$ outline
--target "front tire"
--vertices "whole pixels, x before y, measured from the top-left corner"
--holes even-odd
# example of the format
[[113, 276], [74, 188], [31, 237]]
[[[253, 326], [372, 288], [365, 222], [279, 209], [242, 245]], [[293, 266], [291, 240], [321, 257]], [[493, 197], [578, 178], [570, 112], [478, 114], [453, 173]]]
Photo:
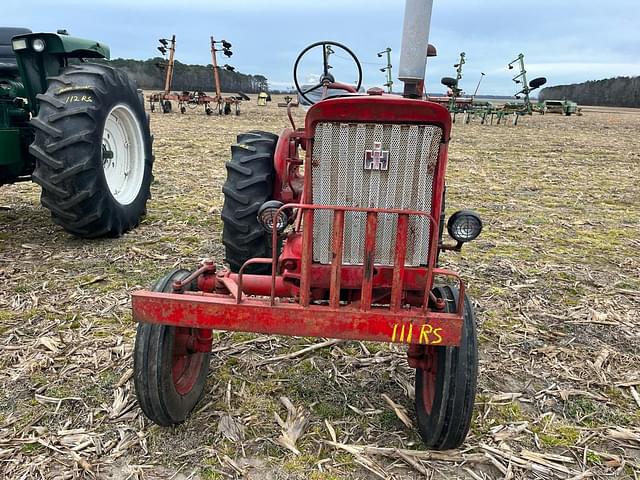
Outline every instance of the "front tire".
[[[199, 401], [203, 392], [209, 367], [210, 352], [190, 352], [187, 348], [189, 338], [195, 335], [194, 329], [155, 324], [139, 323], [134, 348], [134, 380], [137, 399], [140, 406], [146, 416], [155, 423], [162, 426], [170, 426], [183, 422]], [[184, 279], [191, 273], [186, 270], [178, 269], [172, 271], [163, 277], [152, 287], [152, 291], [161, 292], [172, 292], [173, 281]], [[182, 337], [180, 342], [175, 342], [178, 336]]]
[[[271, 235], [267, 234], [257, 219], [258, 210], [263, 203], [271, 199], [275, 174], [274, 163], [274, 154], [278, 137], [270, 132], [252, 131], [238, 135], [236, 144], [232, 145], [232, 159], [227, 164], [227, 179], [223, 187], [224, 201], [222, 212], [223, 230], [223, 242], [225, 246], [225, 258], [233, 272], [238, 272], [244, 263], [251, 258], [259, 257], [268, 258], [272, 257]], [[265, 274], [272, 272], [268, 265], [251, 265], [244, 270], [248, 273]]]
[[[458, 448], [464, 441], [470, 428], [475, 398], [478, 368], [478, 351], [475, 314], [469, 298], [465, 295], [464, 302], [464, 318], [460, 347], [447, 347], [427, 346], [425, 352], [428, 368], [416, 368], [415, 379], [415, 407], [419, 432], [427, 449], [444, 450]], [[435, 296], [445, 300], [447, 313], [455, 311], [459, 295], [459, 291], [448, 286], [434, 288]]]
[[117, 237], [137, 226], [141, 218], [146, 212], [146, 205], [150, 195], [153, 159], [148, 117], [144, 110], [144, 100], [133, 81], [122, 72], [108, 66], [92, 64], [68, 66], [59, 76], [50, 78], [47, 93], [38, 95], [40, 113], [30, 122], [35, 129], [35, 139], [29, 151], [37, 159], [32, 179], [42, 187], [41, 204], [50, 211], [53, 221], [70, 233], [83, 238]]

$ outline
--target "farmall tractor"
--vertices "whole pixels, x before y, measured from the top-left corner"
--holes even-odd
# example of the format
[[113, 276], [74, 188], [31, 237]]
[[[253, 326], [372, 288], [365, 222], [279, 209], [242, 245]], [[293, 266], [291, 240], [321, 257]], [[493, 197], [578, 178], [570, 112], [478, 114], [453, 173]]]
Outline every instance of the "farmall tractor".
[[138, 401], [145, 415], [159, 425], [170, 426], [184, 421], [202, 395], [208, 370], [214, 329], [300, 336], [327, 337], [407, 344], [409, 364], [415, 368], [415, 404], [418, 428], [427, 448], [448, 449], [460, 446], [469, 430], [475, 398], [478, 355], [474, 309], [458, 274], [437, 266], [438, 255], [441, 250], [456, 250], [479, 234], [483, 224], [475, 213], [461, 210], [450, 217], [446, 228], [455, 242], [443, 240], [445, 176], [451, 121], [447, 108], [421, 99], [422, 93], [432, 0], [408, 0], [406, 9], [399, 78], [405, 82], [404, 96], [385, 95], [380, 88], [357, 94], [362, 75], [355, 86], [337, 82], [329, 71], [327, 52], [341, 49], [361, 67], [354, 54], [341, 44], [327, 41], [308, 46], [297, 59], [314, 49], [324, 64], [318, 85], [301, 90], [296, 70], [293, 77], [302, 98], [315, 89], [342, 90], [340, 94], [320, 100], [309, 108], [303, 128], [286, 128], [280, 136], [255, 130], [239, 135], [227, 167], [228, 175], [224, 188], [223, 237], [229, 267], [218, 270], [213, 261], [205, 261], [194, 271], [176, 270], [161, 278], [150, 291], [136, 291], [132, 297], [133, 318], [139, 322], [134, 351], [135, 384]]
[[109, 59], [109, 47], [98, 42], [71, 37], [63, 31], [56, 33], [31, 33], [28, 29], [0, 28], [0, 185], [32, 180], [42, 186], [41, 204], [51, 212], [52, 219], [69, 233], [86, 238], [107, 236], [116, 237], [136, 226], [145, 212], [152, 178], [152, 150], [148, 119], [144, 111], [143, 99], [135, 84], [125, 73], [103, 64], [87, 63], [84, 59]]

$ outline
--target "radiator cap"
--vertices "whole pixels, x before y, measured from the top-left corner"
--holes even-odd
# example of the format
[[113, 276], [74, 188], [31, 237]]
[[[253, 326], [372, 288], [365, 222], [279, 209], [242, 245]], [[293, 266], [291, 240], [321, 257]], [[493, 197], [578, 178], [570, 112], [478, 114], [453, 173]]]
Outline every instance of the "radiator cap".
[[378, 87], [373, 87], [369, 89], [368, 88], [367, 93], [369, 95], [382, 95], [384, 92], [382, 88]]

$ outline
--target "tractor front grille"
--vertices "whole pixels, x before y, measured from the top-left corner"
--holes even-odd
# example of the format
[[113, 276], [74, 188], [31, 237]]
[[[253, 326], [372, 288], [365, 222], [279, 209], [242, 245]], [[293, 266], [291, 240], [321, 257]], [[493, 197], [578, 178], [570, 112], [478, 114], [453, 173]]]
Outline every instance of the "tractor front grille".
[[[407, 209], [431, 212], [432, 188], [442, 134], [442, 129], [433, 125], [412, 125], [345, 123], [326, 122], [317, 124], [314, 138], [311, 167], [312, 171], [313, 204], [317, 204], [371, 208]], [[343, 258], [343, 264], [362, 264], [364, 253], [366, 214], [359, 212], [348, 212], [345, 216], [345, 228]], [[410, 216], [409, 235], [405, 262], [408, 267], [426, 264], [429, 249], [430, 223], [427, 217]], [[378, 220], [376, 243], [375, 264], [393, 265], [395, 247], [397, 214], [380, 214]], [[315, 211], [313, 257], [315, 262], [330, 264], [331, 258], [332, 211]], [[371, 163], [372, 156], [379, 161]]]

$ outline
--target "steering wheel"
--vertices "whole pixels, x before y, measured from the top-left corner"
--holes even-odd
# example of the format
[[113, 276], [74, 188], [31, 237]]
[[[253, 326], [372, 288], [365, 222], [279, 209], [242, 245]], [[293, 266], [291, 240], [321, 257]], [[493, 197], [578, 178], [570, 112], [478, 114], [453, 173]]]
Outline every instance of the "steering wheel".
[[[362, 81], [362, 67], [356, 55], [347, 47], [339, 43], [331, 41], [322, 41], [311, 44], [300, 53], [295, 62], [294, 67], [294, 83], [297, 91], [301, 97], [312, 105], [316, 103], [309, 98], [307, 94], [322, 87], [327, 88], [341, 89], [351, 93], [355, 93], [360, 89]], [[339, 48], [348, 53], [355, 63], [358, 71], [357, 85], [354, 87], [350, 85], [336, 82], [334, 76], [329, 71], [330, 67], [328, 61], [329, 54], [333, 52], [331, 46]], [[320, 46], [322, 47], [323, 65], [323, 72], [318, 83], [314, 86], [303, 90], [298, 81], [298, 66], [304, 55], [312, 49]]]

